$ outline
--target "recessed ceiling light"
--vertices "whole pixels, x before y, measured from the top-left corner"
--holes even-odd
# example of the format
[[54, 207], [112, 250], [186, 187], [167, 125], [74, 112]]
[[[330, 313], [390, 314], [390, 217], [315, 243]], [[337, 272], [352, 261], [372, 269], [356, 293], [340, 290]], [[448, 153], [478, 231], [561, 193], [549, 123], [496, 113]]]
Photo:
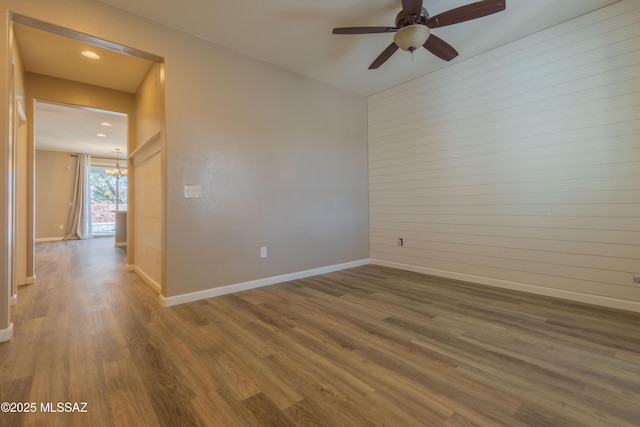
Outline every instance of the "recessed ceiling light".
[[101, 122], [103, 123], [99, 123], [103, 126], [109, 127], [113, 125], [107, 122]]
[[95, 52], [89, 50], [85, 50], [81, 52], [83, 56], [84, 56], [90, 59], [99, 59], [100, 57], [100, 55]]
[[102, 133], [98, 133], [97, 136], [100, 137], [107, 137], [107, 135]]

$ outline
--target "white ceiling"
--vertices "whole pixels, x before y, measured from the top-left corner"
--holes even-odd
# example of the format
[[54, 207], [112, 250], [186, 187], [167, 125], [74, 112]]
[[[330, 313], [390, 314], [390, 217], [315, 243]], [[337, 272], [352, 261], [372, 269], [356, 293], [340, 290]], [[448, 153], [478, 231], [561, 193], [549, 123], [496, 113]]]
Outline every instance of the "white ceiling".
[[[272, 0], [259, 2], [248, 0], [164, 0], [161, 7], [156, 0], [99, 0], [251, 56], [358, 94], [366, 96], [445, 67], [449, 64], [423, 50], [417, 51], [412, 59], [408, 52], [399, 51], [377, 70], [368, 70], [369, 65], [391, 42], [394, 34], [332, 35], [333, 27], [356, 26], [394, 26], [396, 13], [401, 9], [401, 0]], [[147, 60], [92, 46], [102, 57], [99, 61], [91, 61], [78, 54], [89, 46], [86, 41], [79, 41], [16, 23], [14, 27], [19, 47], [28, 71], [134, 93], [152, 63]], [[506, 10], [487, 17], [433, 30], [435, 34], [451, 44], [460, 54], [451, 63], [457, 62], [614, 3], [620, 0], [506, 0]], [[37, 148], [111, 156], [117, 146], [126, 152], [126, 130], [111, 129], [112, 135], [106, 140], [96, 139], [94, 125], [110, 118], [98, 118], [97, 112], [49, 105], [40, 105], [35, 139]], [[473, 2], [473, 0], [423, 0], [431, 16]]]
[[[35, 109], [36, 137], [36, 148], [42, 150], [89, 154], [93, 156], [115, 158], [115, 150], [119, 148], [121, 153], [127, 153], [127, 116], [123, 114], [42, 102], [36, 102]], [[112, 126], [102, 125], [106, 122]]]
[[[401, 0], [272, 0], [266, 1], [244, 0], [164, 0], [159, 4], [157, 0], [100, 0], [106, 3], [165, 24], [265, 61], [361, 95], [369, 95], [444, 67], [448, 64], [422, 49], [415, 54], [412, 62], [410, 53], [399, 51], [377, 71], [368, 70], [369, 64], [391, 43], [393, 34], [345, 35], [332, 35], [332, 28], [348, 26], [394, 26], [396, 13], [401, 9]], [[453, 62], [460, 61], [616, 2], [617, 0], [506, 0], [506, 10], [487, 17], [434, 30], [433, 33], [442, 38], [458, 50], [459, 55]], [[470, 3], [475, 0], [424, 0], [424, 4], [431, 16]]]
[[[135, 93], [142, 80], [152, 65], [151, 61], [133, 56], [119, 53], [81, 41], [25, 25], [16, 23], [14, 27], [16, 38], [26, 69], [31, 72], [94, 85], [131, 93]], [[89, 59], [79, 54], [87, 49], [99, 54], [100, 58], [96, 60]]]

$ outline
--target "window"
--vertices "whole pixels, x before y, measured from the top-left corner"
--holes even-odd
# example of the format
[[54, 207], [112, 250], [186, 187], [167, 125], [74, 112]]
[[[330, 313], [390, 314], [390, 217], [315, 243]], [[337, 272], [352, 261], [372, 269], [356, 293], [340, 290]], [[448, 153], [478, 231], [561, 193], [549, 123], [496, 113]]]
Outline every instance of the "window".
[[115, 235], [115, 210], [127, 210], [127, 176], [116, 177], [105, 173], [105, 166], [91, 166], [90, 178], [91, 211], [93, 235]]

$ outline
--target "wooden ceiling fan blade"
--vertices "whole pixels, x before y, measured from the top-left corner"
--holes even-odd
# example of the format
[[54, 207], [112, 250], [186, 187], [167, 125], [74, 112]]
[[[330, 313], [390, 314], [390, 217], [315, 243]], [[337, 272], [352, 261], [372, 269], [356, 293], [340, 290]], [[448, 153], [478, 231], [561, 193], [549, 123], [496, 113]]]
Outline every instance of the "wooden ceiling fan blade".
[[402, 8], [405, 15], [414, 16], [413, 22], [417, 21], [422, 11], [422, 7], [423, 1], [421, 0], [402, 0]]
[[506, 6], [506, 0], [484, 0], [478, 2], [456, 8], [429, 18], [425, 24], [430, 28], [437, 28], [464, 22], [493, 14], [505, 10]]
[[374, 61], [369, 67], [369, 69], [376, 69], [389, 59], [398, 49], [398, 47], [395, 43], [391, 43]]
[[438, 37], [433, 34], [432, 33], [424, 44], [423, 47], [436, 56], [446, 61], [450, 61], [458, 56], [458, 52], [450, 45], [442, 39]]
[[395, 32], [399, 29], [395, 27], [346, 27], [342, 28], [333, 28], [333, 34], [363, 34], [382, 33]]

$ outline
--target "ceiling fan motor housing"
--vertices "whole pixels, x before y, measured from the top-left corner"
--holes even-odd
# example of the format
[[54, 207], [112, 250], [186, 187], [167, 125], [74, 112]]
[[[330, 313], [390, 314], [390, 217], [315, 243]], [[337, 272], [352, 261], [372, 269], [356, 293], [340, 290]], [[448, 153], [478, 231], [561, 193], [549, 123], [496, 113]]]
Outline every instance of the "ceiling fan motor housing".
[[420, 24], [425, 25], [429, 17], [428, 11], [423, 7], [420, 14], [419, 18], [417, 19], [414, 18], [413, 15], [406, 14], [404, 10], [402, 10], [397, 14], [395, 22], [396, 23], [396, 27], [401, 28], [413, 24]]
[[396, 16], [396, 25], [399, 29], [394, 36], [394, 43], [401, 49], [407, 51], [412, 52], [421, 47], [426, 41], [430, 35], [429, 29], [426, 25], [426, 22], [429, 17], [427, 10], [423, 7], [419, 17], [408, 14], [403, 10]]
[[481, 0], [443, 12], [430, 18], [428, 11], [423, 7], [423, 0], [402, 0], [402, 9], [396, 16], [395, 27], [381, 26], [333, 28], [333, 34], [362, 34], [395, 33], [394, 40], [374, 61], [368, 69], [377, 69], [383, 64], [399, 49], [412, 52], [422, 47], [434, 55], [446, 61], [450, 61], [459, 55], [453, 47], [443, 40], [430, 32], [431, 29], [443, 27], [484, 17], [505, 10], [506, 6], [506, 0]]

